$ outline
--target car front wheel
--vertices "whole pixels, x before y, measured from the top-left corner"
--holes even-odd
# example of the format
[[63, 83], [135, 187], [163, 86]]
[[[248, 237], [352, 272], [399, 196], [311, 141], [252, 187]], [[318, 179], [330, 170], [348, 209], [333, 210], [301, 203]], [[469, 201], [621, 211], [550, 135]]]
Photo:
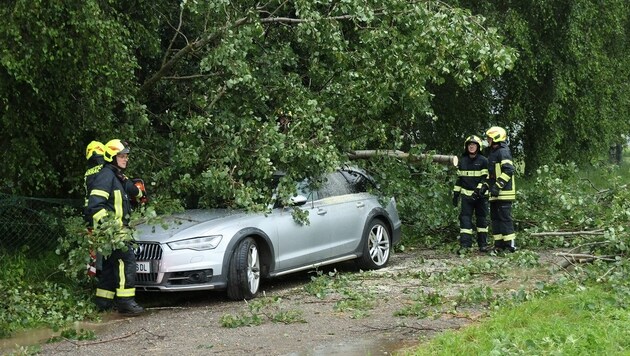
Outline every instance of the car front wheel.
[[389, 259], [391, 246], [391, 240], [389, 235], [389, 231], [385, 223], [379, 219], [375, 219], [370, 222], [369, 227], [366, 232], [364, 239], [363, 253], [358, 262], [361, 269], [378, 269], [384, 267], [387, 263]]
[[257, 245], [253, 238], [249, 237], [239, 243], [233, 253], [230, 263], [228, 278], [227, 294], [230, 299], [234, 300], [253, 299], [259, 290], [260, 282], [260, 258]]

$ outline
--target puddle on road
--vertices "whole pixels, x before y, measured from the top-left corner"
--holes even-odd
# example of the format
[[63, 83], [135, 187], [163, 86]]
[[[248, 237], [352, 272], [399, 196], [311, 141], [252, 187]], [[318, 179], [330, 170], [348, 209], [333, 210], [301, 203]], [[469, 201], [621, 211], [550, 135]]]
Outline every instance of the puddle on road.
[[395, 339], [387, 339], [372, 338], [368, 339], [360, 339], [350, 340], [343, 342], [318, 346], [313, 351], [290, 353], [284, 356], [354, 356], [377, 355], [390, 355], [409, 347], [416, 346], [418, 342], [403, 341]]
[[101, 322], [95, 321], [91, 322], [87, 321], [81, 322], [75, 322], [73, 325], [62, 328], [58, 331], [54, 331], [49, 328], [34, 329], [15, 333], [12, 337], [4, 339], [0, 339], [0, 356], [11, 352], [21, 347], [34, 346], [44, 344], [50, 338], [61, 335], [61, 330], [73, 329], [77, 331], [84, 330], [89, 330], [97, 332], [105, 329], [114, 323], [118, 320], [126, 319], [130, 317], [113, 312], [111, 313], [101, 314]]

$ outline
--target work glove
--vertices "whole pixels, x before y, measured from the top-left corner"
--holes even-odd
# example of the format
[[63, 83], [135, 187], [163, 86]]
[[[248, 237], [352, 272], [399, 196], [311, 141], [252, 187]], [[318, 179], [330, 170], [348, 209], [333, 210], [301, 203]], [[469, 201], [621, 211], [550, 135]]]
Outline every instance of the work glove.
[[486, 194], [488, 190], [488, 186], [485, 182], [484, 185], [483, 183], [479, 189], [479, 195], [480, 197], [484, 197]]
[[460, 194], [459, 192], [454, 192], [453, 195], [452, 202], [454, 207], [457, 207], [458, 205]]
[[137, 200], [137, 204], [138, 203], [142, 205], [147, 204], [149, 200], [148, 197], [143, 179], [136, 178], [131, 180], [132, 181], [134, 186], [141, 192], [142, 192], [142, 196], [139, 199], [133, 196], [133, 200]]
[[490, 187], [490, 195], [493, 197], [498, 197], [500, 192], [500, 187], [496, 184], [495, 184]]
[[481, 197], [480, 193], [480, 189], [474, 189], [473, 193], [472, 193], [471, 197], [473, 200], [477, 200]]
[[496, 183], [500, 189], [503, 189], [507, 183], [505, 180], [500, 177], [498, 179], [497, 177]]

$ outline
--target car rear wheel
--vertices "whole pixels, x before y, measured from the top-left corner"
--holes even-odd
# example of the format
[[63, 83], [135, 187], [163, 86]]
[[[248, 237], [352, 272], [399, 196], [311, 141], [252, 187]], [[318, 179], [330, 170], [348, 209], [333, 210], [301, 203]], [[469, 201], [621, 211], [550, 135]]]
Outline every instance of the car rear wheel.
[[369, 227], [366, 232], [364, 239], [363, 254], [358, 260], [360, 268], [367, 269], [378, 269], [384, 267], [387, 263], [389, 259], [391, 250], [391, 240], [387, 226], [381, 219], [375, 219], [370, 222]]
[[230, 262], [227, 291], [228, 297], [233, 300], [253, 299], [259, 290], [260, 282], [260, 258], [257, 245], [253, 238], [249, 237], [240, 242], [234, 251]]

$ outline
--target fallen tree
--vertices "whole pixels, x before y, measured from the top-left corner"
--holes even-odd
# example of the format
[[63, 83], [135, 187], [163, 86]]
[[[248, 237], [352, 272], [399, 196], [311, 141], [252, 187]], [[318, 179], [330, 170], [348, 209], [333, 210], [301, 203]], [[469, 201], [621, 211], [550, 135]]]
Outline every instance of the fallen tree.
[[425, 160], [430, 157], [434, 163], [457, 166], [458, 162], [458, 157], [453, 155], [427, 154], [412, 154], [397, 150], [354, 150], [347, 153], [350, 160], [359, 159], [364, 159], [377, 156], [386, 156], [404, 159], [410, 161], [416, 161]]

